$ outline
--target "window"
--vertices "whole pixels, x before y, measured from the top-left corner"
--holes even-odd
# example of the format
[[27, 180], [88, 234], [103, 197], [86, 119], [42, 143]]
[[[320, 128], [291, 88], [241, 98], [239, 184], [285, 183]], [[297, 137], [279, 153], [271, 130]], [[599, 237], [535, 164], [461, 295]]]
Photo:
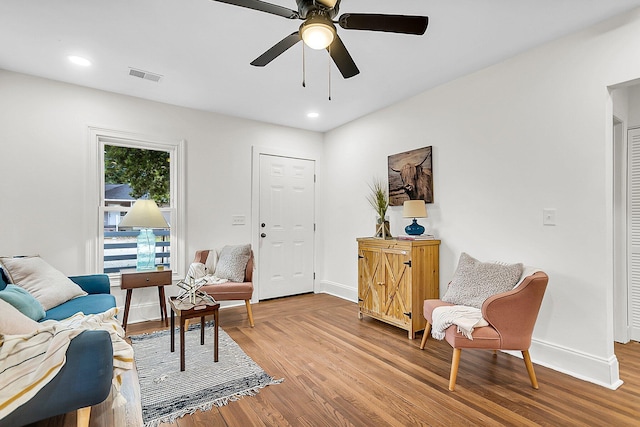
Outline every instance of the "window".
[[99, 190], [99, 220], [95, 270], [110, 274], [117, 274], [122, 269], [135, 268], [136, 264], [137, 230], [122, 230], [117, 226], [138, 198], [149, 198], [155, 200], [171, 228], [154, 230], [156, 237], [156, 264], [172, 269], [175, 275], [179, 276], [183, 270], [184, 226], [181, 220], [184, 208], [182, 194], [183, 172], [182, 161], [183, 141], [172, 142], [160, 141], [127, 134], [99, 129], [92, 129], [92, 137], [97, 143], [97, 154]]

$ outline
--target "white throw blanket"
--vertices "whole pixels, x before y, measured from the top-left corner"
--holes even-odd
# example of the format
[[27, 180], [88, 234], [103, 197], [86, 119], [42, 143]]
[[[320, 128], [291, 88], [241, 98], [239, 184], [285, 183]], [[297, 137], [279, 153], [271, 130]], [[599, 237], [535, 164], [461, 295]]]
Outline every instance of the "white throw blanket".
[[66, 352], [71, 340], [85, 330], [107, 330], [110, 334], [113, 347], [113, 386], [115, 394], [114, 405], [122, 404], [124, 399], [119, 392], [122, 373], [133, 368], [133, 348], [123, 339], [124, 331], [115, 317], [118, 311], [115, 307], [103, 313], [92, 315], [78, 313], [67, 319], [60, 321], [50, 320], [42, 322], [40, 328], [33, 333], [21, 335], [0, 335], [0, 420], [30, 399], [60, 372], [66, 361]]
[[472, 334], [475, 328], [489, 325], [483, 317], [480, 309], [473, 307], [458, 305], [454, 306], [441, 306], [434, 309], [432, 315], [433, 324], [431, 333], [433, 338], [440, 340], [444, 339], [446, 329], [452, 325], [457, 325], [457, 331], [472, 341]]
[[[197, 280], [202, 279], [208, 284], [220, 284], [228, 282], [228, 279], [219, 278], [213, 275], [214, 269], [201, 263], [194, 262], [190, 265], [185, 282], [190, 277], [197, 281]], [[212, 256], [209, 257], [213, 258]]]

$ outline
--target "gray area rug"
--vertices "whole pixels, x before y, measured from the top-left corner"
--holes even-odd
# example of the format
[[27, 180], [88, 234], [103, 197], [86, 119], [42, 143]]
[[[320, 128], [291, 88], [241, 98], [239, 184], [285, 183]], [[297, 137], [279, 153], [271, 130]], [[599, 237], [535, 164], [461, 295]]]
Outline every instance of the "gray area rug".
[[193, 324], [186, 333], [185, 362], [185, 371], [180, 372], [179, 331], [177, 327], [175, 334], [175, 352], [170, 353], [170, 330], [130, 337], [133, 346], [137, 372], [139, 377], [142, 407], [142, 415], [145, 427], [156, 427], [161, 423], [173, 423], [178, 418], [199, 410], [206, 411], [215, 406], [222, 406], [243, 396], [255, 395], [262, 387], [282, 382], [271, 377], [247, 355], [243, 351], [223, 330], [219, 328], [219, 362], [215, 363], [213, 355], [214, 333], [212, 323], [208, 323], [205, 330], [205, 344], [200, 346], [200, 324]]

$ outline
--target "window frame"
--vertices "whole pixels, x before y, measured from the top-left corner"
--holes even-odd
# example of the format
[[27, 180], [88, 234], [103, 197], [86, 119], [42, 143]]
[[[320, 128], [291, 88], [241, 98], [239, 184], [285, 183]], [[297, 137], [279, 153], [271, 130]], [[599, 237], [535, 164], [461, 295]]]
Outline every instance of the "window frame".
[[[104, 149], [105, 145], [155, 150], [168, 152], [170, 156], [170, 207], [161, 209], [170, 212], [171, 223], [170, 232], [170, 261], [173, 279], [177, 280], [184, 276], [185, 266], [184, 262], [186, 229], [185, 218], [185, 166], [185, 140], [146, 136], [127, 132], [93, 127], [89, 127], [92, 142], [94, 162], [96, 166], [96, 194], [91, 199], [97, 200], [95, 239], [92, 251], [93, 255], [89, 256], [89, 270], [95, 272], [102, 273], [104, 268], [104, 214], [115, 208], [105, 206], [104, 189]], [[108, 273], [113, 285], [119, 286], [120, 273]], [[117, 210], [127, 210], [120, 207]]]

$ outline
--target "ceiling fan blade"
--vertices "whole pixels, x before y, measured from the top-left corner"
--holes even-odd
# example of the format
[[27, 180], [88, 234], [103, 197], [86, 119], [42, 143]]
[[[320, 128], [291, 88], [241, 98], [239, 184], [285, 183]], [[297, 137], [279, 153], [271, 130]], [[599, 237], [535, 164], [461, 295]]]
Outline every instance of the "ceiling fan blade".
[[252, 60], [251, 65], [260, 67], [264, 67], [288, 49], [294, 45], [302, 39], [298, 31], [296, 31], [283, 39], [261, 55], [253, 61]]
[[408, 34], [421, 35], [425, 33], [428, 23], [428, 17], [424, 16], [391, 15], [379, 14], [342, 14], [339, 19], [339, 24], [343, 29], [364, 30], [390, 32]]
[[211, 0], [215, 1], [252, 9], [276, 15], [284, 17], [290, 19], [299, 19], [300, 17], [298, 12], [287, 8], [262, 1], [258, 0]]
[[352, 77], [360, 73], [356, 65], [341, 39], [337, 34], [333, 42], [327, 49], [334, 62], [345, 79]]

